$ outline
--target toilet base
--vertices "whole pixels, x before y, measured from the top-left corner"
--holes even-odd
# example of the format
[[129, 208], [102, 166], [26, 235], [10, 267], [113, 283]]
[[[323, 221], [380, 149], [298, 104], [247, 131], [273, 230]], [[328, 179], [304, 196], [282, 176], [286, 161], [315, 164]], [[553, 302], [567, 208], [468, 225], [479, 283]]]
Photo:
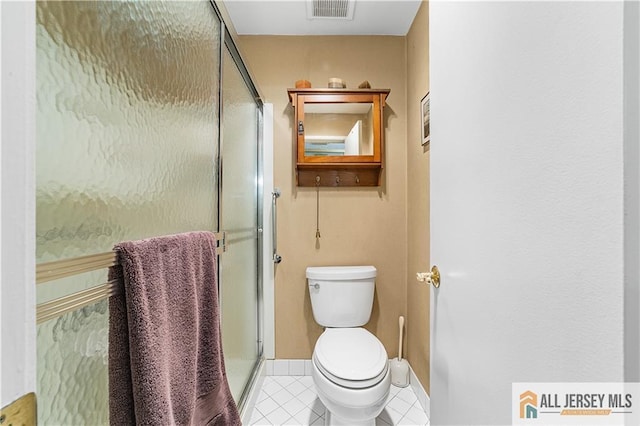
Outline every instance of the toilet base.
[[359, 422], [356, 422], [352, 420], [343, 420], [336, 416], [327, 409], [326, 408], [325, 415], [325, 426], [375, 426], [375, 418]]

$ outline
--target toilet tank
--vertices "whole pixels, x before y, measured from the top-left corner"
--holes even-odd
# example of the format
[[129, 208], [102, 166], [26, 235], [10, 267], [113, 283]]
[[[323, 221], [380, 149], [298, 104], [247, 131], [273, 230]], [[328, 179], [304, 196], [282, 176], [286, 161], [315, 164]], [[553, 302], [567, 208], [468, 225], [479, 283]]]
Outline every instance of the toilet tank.
[[372, 309], [376, 274], [376, 268], [372, 266], [329, 266], [327, 267], [307, 267], [306, 273], [314, 318], [319, 325], [326, 327], [356, 327], [364, 325], [369, 321]]

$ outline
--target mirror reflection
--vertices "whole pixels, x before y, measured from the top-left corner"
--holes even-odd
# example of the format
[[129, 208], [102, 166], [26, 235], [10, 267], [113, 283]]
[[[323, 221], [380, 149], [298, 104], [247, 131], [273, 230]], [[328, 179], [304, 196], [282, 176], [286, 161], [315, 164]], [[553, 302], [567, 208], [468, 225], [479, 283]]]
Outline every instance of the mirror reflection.
[[305, 105], [304, 119], [305, 135], [305, 156], [344, 156], [373, 155], [373, 103], [350, 103], [328, 104], [309, 103]]

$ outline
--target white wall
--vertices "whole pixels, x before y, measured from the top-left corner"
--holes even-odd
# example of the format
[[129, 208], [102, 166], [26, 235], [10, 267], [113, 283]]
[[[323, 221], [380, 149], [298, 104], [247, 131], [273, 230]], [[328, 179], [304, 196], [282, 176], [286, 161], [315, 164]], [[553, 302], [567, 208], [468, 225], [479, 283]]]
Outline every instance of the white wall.
[[639, 382], [640, 378], [640, 219], [640, 75], [640, 2], [630, 1], [624, 4], [624, 122], [625, 214], [625, 380]]
[[[485, 244], [469, 247], [465, 238], [458, 243], [456, 256], [473, 258], [472, 268], [461, 269], [463, 277], [452, 277], [455, 264], [441, 265], [440, 252], [432, 246], [432, 259], [444, 274], [442, 286], [432, 297], [439, 312], [435, 335], [443, 323], [459, 325], [458, 333], [449, 335], [444, 346], [467, 349], [468, 354], [432, 347], [431, 411], [433, 424], [511, 424], [511, 382], [539, 382], [624, 381], [626, 327], [624, 307], [625, 286], [624, 157], [623, 28], [624, 8], [622, 2], [431, 2], [430, 6], [431, 171], [432, 217], [431, 236], [435, 242], [442, 233], [435, 224], [440, 218], [434, 205], [449, 196], [450, 220]], [[454, 160], [443, 165], [441, 153], [451, 153]], [[448, 235], [451, 246], [455, 246], [458, 235]], [[443, 194], [441, 185], [450, 185], [453, 191]], [[628, 161], [637, 167], [637, 155]], [[627, 224], [637, 223], [637, 214]]]
[[35, 257], [34, 227], [35, 219], [34, 165], [35, 126], [35, 4], [31, 2], [0, 2], [2, 83], [2, 135], [1, 166], [2, 197], [1, 224], [1, 256], [2, 260], [1, 281], [1, 345], [0, 406], [5, 406], [27, 393], [35, 392], [36, 384], [35, 349]]
[[263, 294], [263, 318], [262, 322], [263, 332], [263, 356], [267, 359], [275, 359], [275, 317], [274, 306], [275, 290], [274, 285], [275, 279], [274, 275], [275, 267], [273, 260], [272, 217], [272, 194], [274, 189], [273, 166], [274, 147], [273, 126], [273, 104], [265, 103], [263, 110], [263, 144], [262, 148], [263, 160]]

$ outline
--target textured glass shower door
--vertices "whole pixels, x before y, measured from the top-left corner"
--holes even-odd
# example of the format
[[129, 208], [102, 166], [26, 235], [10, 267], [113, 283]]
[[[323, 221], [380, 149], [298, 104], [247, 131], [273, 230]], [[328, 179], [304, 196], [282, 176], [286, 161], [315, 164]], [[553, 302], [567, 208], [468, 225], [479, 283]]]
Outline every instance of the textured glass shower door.
[[[110, 251], [116, 242], [196, 230], [216, 230], [218, 219], [218, 125], [220, 49], [220, 21], [209, 1], [191, 2], [86, 1], [82, 2], [37, 1], [36, 68], [37, 99], [36, 132], [36, 255], [38, 264]], [[38, 425], [108, 425], [108, 305], [106, 299], [37, 324], [37, 365]], [[37, 297], [40, 304], [102, 284], [108, 279], [106, 268], [37, 285]]]
[[235, 401], [243, 403], [243, 394], [250, 385], [254, 369], [261, 355], [259, 340], [259, 322], [258, 315], [260, 279], [259, 269], [260, 215], [261, 209], [258, 200], [260, 190], [259, 141], [259, 108], [232, 54], [225, 48], [222, 60], [222, 100], [221, 151], [222, 155], [221, 230], [225, 231], [227, 251], [220, 257], [221, 273], [222, 335], [227, 376]]
[[[260, 235], [261, 199], [259, 151], [260, 109], [253, 86], [214, 5], [207, 1], [128, 1], [37, 1], [36, 66], [37, 104], [36, 129], [36, 254], [38, 264], [109, 252], [117, 242], [196, 230], [227, 231], [227, 252], [219, 256], [224, 356], [234, 399], [241, 405], [262, 353], [259, 344]], [[92, 302], [37, 322], [38, 423], [45, 425], [108, 425], [108, 301]], [[81, 292], [103, 286], [108, 277], [106, 267], [37, 285], [38, 307], [68, 297], [77, 297]]]

